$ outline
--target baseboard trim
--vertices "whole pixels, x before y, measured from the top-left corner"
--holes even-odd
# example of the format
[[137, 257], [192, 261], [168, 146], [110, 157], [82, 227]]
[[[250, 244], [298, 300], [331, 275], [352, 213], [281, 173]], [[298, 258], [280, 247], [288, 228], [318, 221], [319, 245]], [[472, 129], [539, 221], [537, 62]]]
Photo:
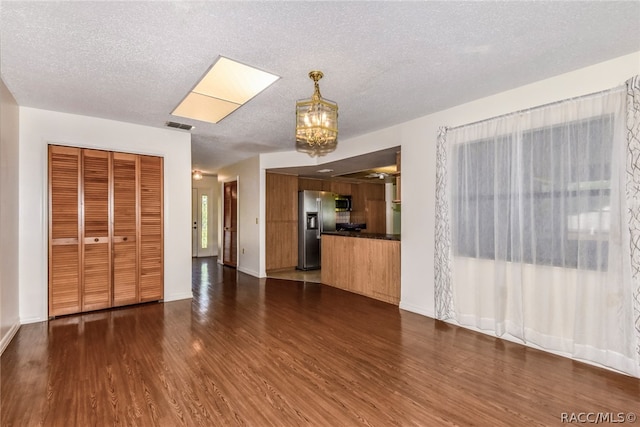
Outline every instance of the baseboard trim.
[[44, 322], [48, 320], [48, 317], [46, 313], [44, 317], [39, 317], [21, 318], [20, 320], [20, 324], [23, 325]]
[[18, 331], [20, 327], [20, 323], [18, 322], [13, 324], [13, 325], [5, 335], [0, 341], [0, 355], [2, 355], [4, 351]]
[[165, 302], [175, 301], [179, 300], [188, 299], [194, 298], [192, 292], [186, 292], [184, 293], [180, 293], [167, 296], [162, 300]]
[[261, 277], [258, 272], [240, 267], [238, 267], [237, 270], [241, 272], [252, 276], [257, 278], [261, 278]]
[[413, 305], [405, 303], [401, 301], [399, 305], [400, 309], [418, 314], [431, 318], [435, 318], [435, 314], [432, 310], [428, 310], [423, 307]]

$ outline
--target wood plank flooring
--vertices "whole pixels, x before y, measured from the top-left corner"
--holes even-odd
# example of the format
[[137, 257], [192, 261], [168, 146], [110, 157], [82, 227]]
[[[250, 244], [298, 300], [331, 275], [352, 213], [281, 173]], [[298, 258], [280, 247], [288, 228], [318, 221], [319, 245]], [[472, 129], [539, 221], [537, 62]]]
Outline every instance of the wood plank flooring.
[[1, 426], [8, 426], [357, 426], [490, 426], [561, 425], [561, 414], [587, 412], [640, 413], [640, 380], [635, 379], [456, 327], [402, 310], [395, 306], [319, 284], [272, 279], [260, 280], [217, 265], [214, 258], [194, 260], [194, 300], [158, 303], [54, 319], [49, 322], [22, 326], [1, 357]]

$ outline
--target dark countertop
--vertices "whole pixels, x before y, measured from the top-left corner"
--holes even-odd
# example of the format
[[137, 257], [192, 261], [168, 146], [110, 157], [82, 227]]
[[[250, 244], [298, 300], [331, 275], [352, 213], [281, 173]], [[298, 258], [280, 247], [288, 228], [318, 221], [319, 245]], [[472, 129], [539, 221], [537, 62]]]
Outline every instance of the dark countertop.
[[363, 238], [385, 240], [396, 241], [400, 241], [400, 234], [391, 234], [373, 233], [361, 232], [339, 231], [331, 231], [329, 232], [323, 232], [322, 234], [338, 236], [347, 237]]

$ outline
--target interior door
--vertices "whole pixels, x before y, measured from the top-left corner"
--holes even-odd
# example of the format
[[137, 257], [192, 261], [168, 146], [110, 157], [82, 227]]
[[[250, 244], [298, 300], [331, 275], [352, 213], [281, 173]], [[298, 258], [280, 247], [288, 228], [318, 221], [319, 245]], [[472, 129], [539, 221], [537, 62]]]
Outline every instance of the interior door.
[[110, 207], [110, 180], [111, 158], [109, 152], [96, 150], [83, 150], [82, 161], [83, 165], [82, 170], [83, 179], [82, 184], [83, 216], [83, 257], [82, 312], [110, 307], [112, 298], [111, 289], [111, 270]]
[[113, 249], [113, 306], [133, 304], [138, 302], [138, 262], [137, 239], [137, 213], [138, 163], [136, 155], [120, 153], [113, 153], [113, 237], [112, 241]]
[[139, 284], [139, 302], [159, 300], [163, 298], [164, 285], [163, 284], [164, 270], [163, 253], [164, 255], [163, 224], [163, 159], [159, 157], [140, 155], [139, 163], [140, 196], [139, 200], [140, 212], [140, 223], [138, 240]]
[[81, 311], [81, 271], [80, 267], [81, 247], [80, 200], [81, 164], [80, 149], [76, 148], [55, 146], [49, 146], [49, 316], [55, 316], [73, 313]]
[[231, 181], [224, 184], [223, 211], [223, 264], [232, 267], [237, 267], [237, 181]]

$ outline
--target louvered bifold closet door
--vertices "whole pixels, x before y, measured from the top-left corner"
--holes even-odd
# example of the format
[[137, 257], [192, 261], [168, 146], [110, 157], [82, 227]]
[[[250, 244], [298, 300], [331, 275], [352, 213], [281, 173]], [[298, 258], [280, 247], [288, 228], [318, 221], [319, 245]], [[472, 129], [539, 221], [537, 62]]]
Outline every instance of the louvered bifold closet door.
[[140, 302], [158, 300], [163, 298], [163, 159], [159, 157], [147, 156], [139, 156], [140, 208], [139, 251], [139, 298]]
[[49, 301], [49, 316], [55, 316], [73, 313], [81, 311], [81, 280], [80, 259], [81, 255], [80, 200], [81, 161], [80, 150], [76, 148], [49, 146]]
[[109, 218], [110, 208], [110, 152], [84, 149], [83, 154], [82, 190], [83, 194], [83, 258], [82, 262], [83, 276], [82, 292], [83, 296], [82, 311], [87, 311], [111, 307], [111, 255], [110, 222]]
[[113, 153], [113, 286], [113, 305], [118, 306], [132, 304], [139, 302], [138, 287], [138, 260], [137, 239], [138, 209], [137, 202], [139, 197], [137, 192], [138, 186], [138, 155], [119, 153]]

